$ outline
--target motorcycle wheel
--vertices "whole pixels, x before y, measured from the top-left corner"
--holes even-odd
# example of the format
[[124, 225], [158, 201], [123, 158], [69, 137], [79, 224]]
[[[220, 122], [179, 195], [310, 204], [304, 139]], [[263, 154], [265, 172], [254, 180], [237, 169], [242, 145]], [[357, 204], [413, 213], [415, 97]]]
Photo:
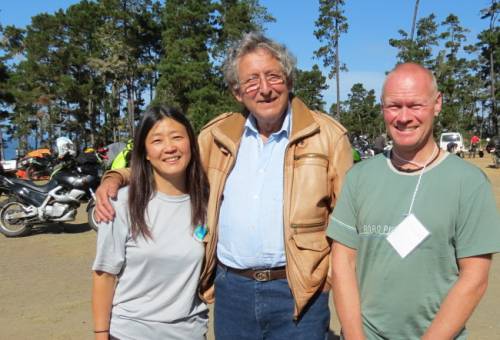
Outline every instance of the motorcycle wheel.
[[7, 237], [16, 237], [21, 236], [28, 233], [32, 226], [27, 225], [22, 219], [10, 218], [9, 215], [12, 214], [23, 212], [22, 204], [11, 198], [2, 204], [0, 211], [0, 232]]
[[90, 205], [87, 207], [88, 221], [89, 226], [95, 231], [97, 232], [98, 230], [98, 224], [95, 220], [94, 215], [95, 206], [95, 202], [94, 200], [90, 200], [88, 204]]

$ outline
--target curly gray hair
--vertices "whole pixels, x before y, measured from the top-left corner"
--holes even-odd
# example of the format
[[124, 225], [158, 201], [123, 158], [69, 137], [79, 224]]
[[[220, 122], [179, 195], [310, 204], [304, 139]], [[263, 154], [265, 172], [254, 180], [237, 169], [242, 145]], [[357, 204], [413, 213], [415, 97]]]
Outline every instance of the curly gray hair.
[[287, 85], [290, 89], [293, 85], [293, 79], [296, 63], [296, 59], [288, 50], [285, 46], [274, 41], [266, 37], [261, 33], [257, 32], [251, 32], [243, 35], [243, 37], [230, 49], [223, 66], [224, 78], [228, 87], [234, 91], [239, 90], [240, 84], [238, 74], [238, 66], [240, 58], [247, 54], [251, 53], [258, 49], [263, 49], [267, 51], [278, 60], [281, 65], [284, 74], [286, 78]]

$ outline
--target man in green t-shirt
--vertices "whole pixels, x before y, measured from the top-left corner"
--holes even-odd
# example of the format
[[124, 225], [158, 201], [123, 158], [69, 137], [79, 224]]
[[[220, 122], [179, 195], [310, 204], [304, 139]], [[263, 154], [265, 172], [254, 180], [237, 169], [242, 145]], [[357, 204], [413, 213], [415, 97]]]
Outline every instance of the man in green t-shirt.
[[442, 98], [432, 73], [418, 64], [407, 63], [399, 65], [387, 76], [382, 93], [382, 107], [387, 131], [394, 143], [390, 154], [380, 154], [353, 167], [348, 174], [328, 229], [328, 235], [334, 239], [332, 258], [332, 275], [335, 307], [346, 339], [466, 339], [465, 324], [486, 290], [492, 254], [500, 251], [500, 221], [490, 183], [482, 171], [457, 157], [439, 149], [433, 138], [433, 121], [441, 109]]

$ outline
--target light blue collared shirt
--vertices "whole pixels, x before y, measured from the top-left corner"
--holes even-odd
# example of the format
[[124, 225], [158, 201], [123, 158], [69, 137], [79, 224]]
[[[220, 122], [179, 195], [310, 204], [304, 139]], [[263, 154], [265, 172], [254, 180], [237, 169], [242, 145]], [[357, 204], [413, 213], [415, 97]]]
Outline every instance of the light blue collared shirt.
[[292, 113], [289, 105], [281, 129], [271, 135], [265, 144], [259, 134], [255, 118], [251, 115], [247, 118], [235, 165], [226, 182], [219, 218], [219, 235], [217, 249], [218, 259], [227, 266], [240, 269], [277, 267], [286, 265], [284, 242], [283, 217], [283, 179], [285, 150], [288, 144], [291, 127], [291, 117]]

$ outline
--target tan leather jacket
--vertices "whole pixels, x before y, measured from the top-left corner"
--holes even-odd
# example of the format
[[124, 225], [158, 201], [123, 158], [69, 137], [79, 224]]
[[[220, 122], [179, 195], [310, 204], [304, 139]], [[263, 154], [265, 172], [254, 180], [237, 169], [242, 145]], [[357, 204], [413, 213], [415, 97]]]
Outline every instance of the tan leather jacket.
[[[284, 200], [283, 205], [285, 249], [287, 263], [286, 267], [287, 277], [295, 302], [294, 318], [298, 318], [306, 304], [317, 291], [324, 288], [328, 272], [330, 245], [325, 233], [330, 214], [338, 197], [345, 174], [352, 164], [352, 150], [344, 128], [329, 116], [309, 110], [297, 97], [291, 100], [292, 110], [292, 129], [285, 153], [284, 172]], [[221, 199], [227, 177], [234, 165], [244, 127], [246, 117], [239, 113], [227, 113], [219, 116], [205, 126], [199, 137], [199, 143], [203, 165], [206, 171], [210, 184], [210, 194], [207, 223], [209, 231], [205, 238], [206, 246], [206, 254], [205, 265], [201, 275], [199, 291], [201, 298], [207, 302], [214, 302], [214, 279], [216, 264], [216, 248], [218, 236], [218, 223]]]
[[[345, 173], [352, 166], [352, 150], [344, 128], [329, 116], [309, 110], [298, 98], [293, 98], [291, 102], [293, 114], [292, 119], [292, 129], [285, 154], [284, 171], [284, 201], [283, 205], [285, 249], [287, 262], [286, 268], [288, 281], [295, 300], [294, 318], [298, 318], [303, 309], [314, 294], [327, 286], [325, 282], [328, 274], [330, 245], [325, 233], [329, 218], [339, 194]], [[221, 199], [227, 177], [234, 165], [246, 117], [239, 113], [227, 113], [219, 116], [205, 126], [198, 138], [203, 165], [210, 183], [210, 194], [207, 219], [208, 233], [204, 240], [206, 244], [206, 253], [205, 264], [200, 278], [199, 295], [205, 301], [210, 303], [214, 302], [214, 278], [217, 261], [216, 253], [218, 222]], [[111, 177], [120, 178], [127, 183], [129, 176], [129, 169], [120, 169], [107, 172], [104, 178]]]

